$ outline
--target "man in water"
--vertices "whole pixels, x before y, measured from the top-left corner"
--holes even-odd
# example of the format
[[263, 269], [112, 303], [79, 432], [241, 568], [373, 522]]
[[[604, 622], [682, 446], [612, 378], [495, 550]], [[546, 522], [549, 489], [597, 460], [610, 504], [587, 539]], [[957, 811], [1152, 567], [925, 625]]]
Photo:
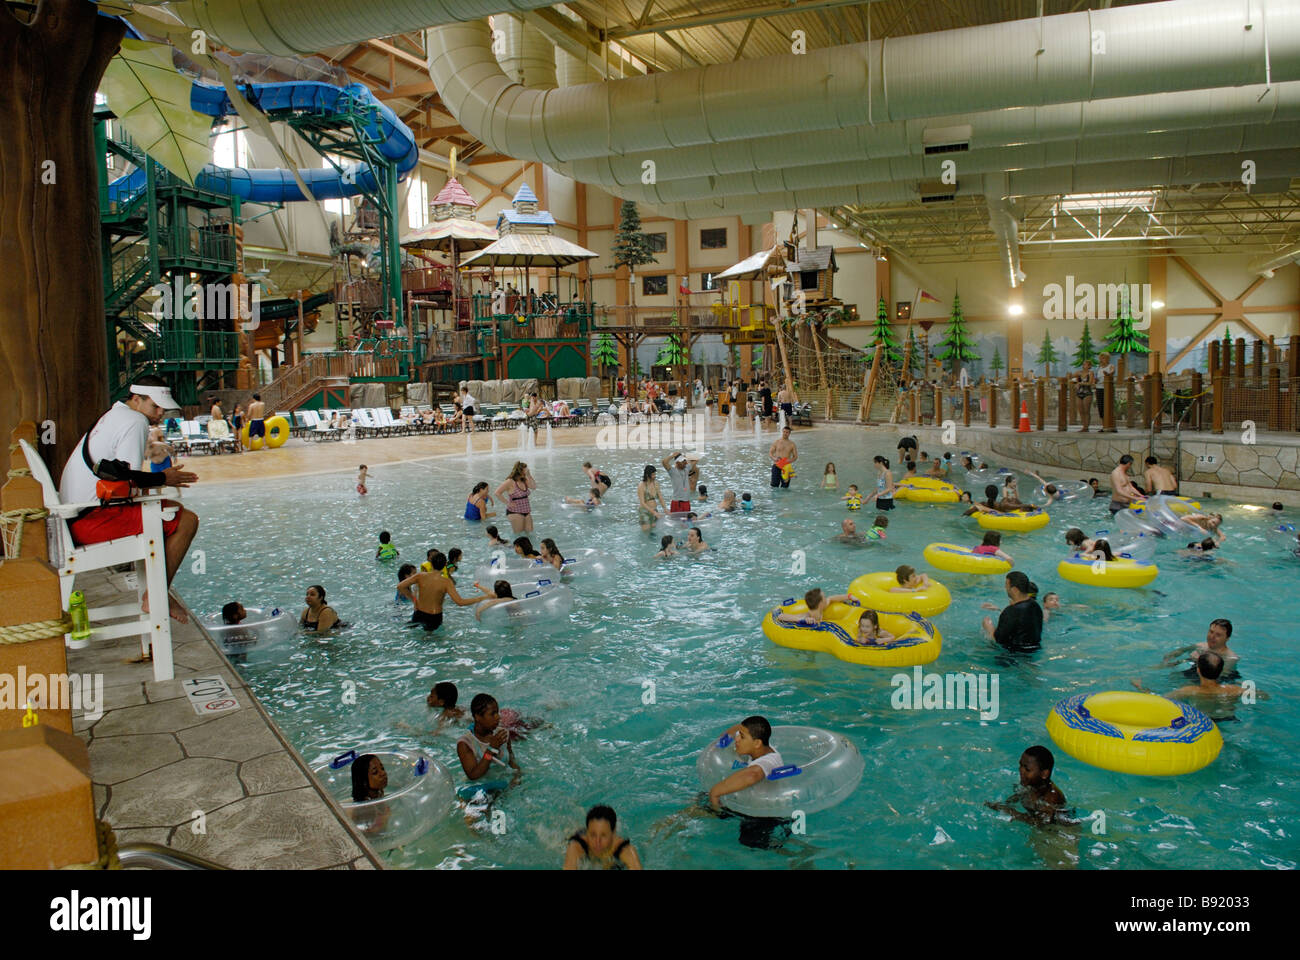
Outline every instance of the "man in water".
[[677, 451], [663, 458], [661, 462], [668, 474], [672, 487], [672, 495], [669, 507], [669, 512], [687, 512], [691, 510], [691, 498], [688, 461], [683, 451]]
[[1145, 460], [1144, 484], [1147, 491], [1163, 495], [1177, 495], [1178, 483], [1169, 469], [1159, 465], [1158, 460], [1155, 456], [1148, 456]]
[[860, 544], [866, 541], [865, 535], [857, 532], [855, 521], [851, 518], [845, 518], [841, 521], [841, 534], [831, 539], [837, 542], [856, 544]]
[[1168, 654], [1162, 662], [1162, 666], [1174, 666], [1188, 654], [1210, 652], [1214, 653], [1223, 659], [1225, 666], [1225, 676], [1230, 676], [1236, 672], [1239, 655], [1229, 649], [1228, 641], [1232, 634], [1233, 627], [1231, 621], [1225, 618], [1217, 618], [1211, 622], [1208, 628], [1206, 638], [1203, 642], [1182, 647]]
[[421, 625], [426, 632], [438, 630], [443, 621], [443, 605], [445, 598], [450, 597], [458, 606], [471, 606], [486, 598], [492, 598], [496, 595], [480, 587], [481, 595], [465, 598], [460, 596], [453, 582], [442, 573], [447, 563], [446, 556], [440, 551], [434, 550], [429, 554], [430, 571], [419, 571], [397, 583], [398, 591], [413, 586], [419, 588], [415, 595], [415, 606], [410, 623]]
[[[1251, 688], [1241, 685], [1222, 683], [1220, 678], [1224, 669], [1224, 659], [1215, 653], [1206, 651], [1197, 657], [1196, 664], [1198, 683], [1185, 685], [1167, 695], [1170, 699], [1208, 702], [1209, 712], [1213, 714], [1214, 706], [1238, 699]], [[1142, 693], [1153, 693], [1134, 678], [1132, 685]], [[1259, 690], [1253, 694], [1261, 700], [1268, 699], [1268, 695]]]
[[788, 425], [782, 430], [781, 437], [773, 442], [769, 450], [769, 456], [772, 462], [771, 473], [771, 487], [789, 488], [790, 480], [783, 476], [783, 466], [779, 466], [778, 462], [784, 460], [791, 464], [797, 461], [798, 454], [796, 446], [790, 439], [791, 429]]
[[1110, 481], [1112, 490], [1109, 511], [1112, 517], [1122, 510], [1129, 508], [1135, 502], [1142, 502], [1146, 499], [1135, 487], [1129, 475], [1129, 469], [1135, 458], [1128, 454], [1121, 457], [1117, 466], [1110, 475]]
[[259, 394], [255, 393], [248, 409], [249, 425], [249, 445], [252, 449], [252, 441], [254, 437], [261, 437], [263, 441], [262, 448], [269, 449], [266, 443], [265, 420], [265, 404], [261, 399]]
[[982, 625], [984, 634], [1011, 652], [1032, 652], [1041, 646], [1043, 612], [1037, 601], [1032, 598], [1030, 581], [1023, 571], [1012, 571], [1006, 575], [1005, 590], [1011, 602], [1002, 612], [995, 628], [991, 617], [983, 617]]

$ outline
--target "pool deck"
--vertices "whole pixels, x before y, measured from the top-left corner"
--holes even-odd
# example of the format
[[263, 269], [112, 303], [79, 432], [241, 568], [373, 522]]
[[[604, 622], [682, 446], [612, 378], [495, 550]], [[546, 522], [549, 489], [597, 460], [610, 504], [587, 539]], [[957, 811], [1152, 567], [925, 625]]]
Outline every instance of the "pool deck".
[[[176, 680], [154, 682], [151, 664], [127, 663], [141, 652], [138, 636], [96, 642], [68, 653], [69, 673], [103, 675], [102, 716], [92, 722], [81, 710], [73, 712], [73, 730], [88, 743], [97, 816], [111, 824], [119, 843], [152, 842], [188, 852], [231, 869], [381, 869], [383, 863], [324, 792], [216, 645], [196, 625], [172, 622]], [[187, 677], [216, 675], [224, 679], [239, 707], [210, 716], [198, 716], [181, 684]], [[91, 606], [130, 600], [118, 575], [97, 574], [77, 579]]]

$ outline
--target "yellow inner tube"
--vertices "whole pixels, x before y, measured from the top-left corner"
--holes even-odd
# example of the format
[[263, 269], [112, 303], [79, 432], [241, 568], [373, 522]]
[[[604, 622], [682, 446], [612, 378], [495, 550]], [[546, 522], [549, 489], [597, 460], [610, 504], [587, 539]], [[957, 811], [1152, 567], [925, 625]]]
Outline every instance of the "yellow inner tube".
[[1046, 720], [1046, 727], [1053, 740], [1072, 757], [1094, 766], [1119, 772], [1156, 776], [1170, 776], [1193, 772], [1211, 764], [1224, 744], [1216, 724], [1203, 712], [1189, 705], [1156, 695], [1123, 691], [1109, 691], [1095, 694], [1076, 694], [1057, 703]]
[[949, 543], [932, 543], [927, 546], [923, 552], [924, 559], [931, 565], [939, 569], [951, 572], [985, 575], [1005, 574], [1013, 568], [1010, 563], [995, 556], [975, 554], [972, 549]]
[[928, 503], [957, 503], [960, 498], [960, 491], [955, 485], [939, 478], [929, 477], [914, 477], [900, 480], [896, 487], [895, 500]]
[[246, 448], [254, 450], [260, 449], [264, 442], [267, 447], [272, 449], [280, 447], [290, 438], [290, 424], [284, 416], [273, 416], [264, 420], [265, 437], [249, 437], [249, 423], [245, 421], [240, 431], [240, 439]]
[[781, 646], [797, 649], [827, 652], [844, 661], [877, 667], [901, 667], [927, 664], [939, 657], [943, 637], [930, 621], [917, 614], [906, 615], [878, 613], [879, 627], [894, 635], [894, 640], [882, 645], [860, 644], [857, 640], [859, 622], [865, 607], [836, 602], [829, 605], [820, 624], [795, 624], [777, 621], [776, 616], [781, 613], [799, 616], [807, 612], [806, 604], [801, 600], [771, 609], [763, 619], [762, 630], [769, 640]]
[[1108, 561], [1085, 558], [1076, 555], [1060, 561], [1057, 568], [1058, 575], [1070, 582], [1089, 586], [1119, 588], [1136, 588], [1146, 586], [1155, 580], [1159, 572], [1158, 567], [1152, 563], [1123, 558]]
[[1017, 510], [1006, 513], [991, 513], [981, 512], [977, 514], [977, 522], [981, 528], [1001, 531], [1026, 532], [1040, 529], [1050, 523], [1050, 516], [1044, 511]]
[[[1190, 498], [1179, 496], [1165, 496], [1164, 499], [1172, 512], [1180, 516], [1184, 514], [1202, 510], [1201, 503]], [[1146, 510], [1145, 502], [1132, 503], [1130, 508], [1136, 514], [1143, 514]]]
[[892, 588], [899, 586], [895, 572], [879, 572], [861, 575], [850, 583], [848, 592], [868, 608], [882, 612], [906, 614], [915, 612], [926, 618], [937, 616], [951, 605], [951, 596], [946, 587], [932, 579], [927, 589], [911, 592], [890, 592]]

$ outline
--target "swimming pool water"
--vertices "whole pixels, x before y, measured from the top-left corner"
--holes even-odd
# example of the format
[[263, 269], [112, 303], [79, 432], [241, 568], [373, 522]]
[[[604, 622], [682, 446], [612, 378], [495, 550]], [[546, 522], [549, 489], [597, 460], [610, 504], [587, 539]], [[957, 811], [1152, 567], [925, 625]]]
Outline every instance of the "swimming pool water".
[[[1013, 660], [981, 636], [982, 601], [1006, 603], [1001, 580], [936, 572], [920, 556], [930, 541], [976, 545], [983, 532], [956, 507], [898, 503], [884, 542], [856, 548], [830, 542], [847, 510], [837, 499], [850, 482], [872, 489], [871, 455], [895, 456], [895, 436], [831, 428], [797, 432], [799, 474], [788, 491], [768, 488], [770, 430], [710, 444], [700, 467], [713, 501], [727, 488], [754, 493], [756, 510], [719, 517], [705, 531], [714, 553], [654, 562], [660, 532], [643, 533], [635, 521], [635, 488], [643, 467], [668, 451], [531, 450], [525, 456], [536, 476], [534, 544], [551, 535], [562, 549], [595, 546], [616, 558], [612, 577], [574, 582], [575, 602], [568, 620], [524, 628], [482, 627], [469, 609], [446, 604], [446, 624], [434, 634], [405, 629], [411, 607], [393, 603], [398, 564], [421, 561], [429, 547], [463, 549], [462, 588], [489, 554], [482, 527], [460, 519], [473, 482], [501, 483], [519, 454], [512, 450], [375, 467], [364, 498], [352, 488], [365, 443], [338, 448], [339, 473], [193, 487], [185, 501], [200, 514], [204, 573], [184, 564], [176, 585], [196, 613], [213, 612], [228, 600], [302, 610], [306, 586], [319, 583], [349, 628], [330, 637], [303, 637], [238, 667], [281, 729], [310, 764], [354, 748], [424, 750], [464, 781], [454, 752], [460, 726], [432, 736], [436, 721], [423, 699], [437, 680], [456, 682], [464, 708], [479, 691], [547, 724], [515, 748], [525, 776], [495, 804], [505, 817], [503, 834], [451, 814], [418, 842], [385, 856], [396, 867], [555, 868], [590, 804], [610, 803], [648, 868], [1023, 868], [1078, 865], [1085, 868], [1294, 868], [1300, 857], [1296, 736], [1300, 715], [1292, 658], [1300, 612], [1295, 592], [1300, 562], [1270, 530], [1272, 514], [1220, 500], [1229, 540], [1214, 562], [1177, 557], [1175, 544], [1160, 544], [1158, 580], [1146, 590], [1092, 589], [1063, 581], [1055, 572], [1068, 525], [1090, 532], [1110, 526], [1104, 499], [1053, 509], [1050, 527], [1031, 534], [1005, 534], [1002, 546], [1041, 588], [1080, 606], [1051, 617], [1040, 653]], [[1230, 617], [1242, 674], [1270, 696], [1220, 725], [1226, 746], [1209, 768], [1178, 778], [1139, 777], [1090, 768], [1054, 746], [1043, 725], [1053, 703], [1075, 692], [1128, 689], [1131, 677], [1162, 694], [1190, 681], [1159, 661], [1174, 648], [1203, 640], [1211, 618]], [[984, 722], [974, 711], [892, 709], [894, 669], [875, 669], [773, 645], [760, 633], [760, 619], [771, 606], [815, 586], [841, 593], [853, 576], [909, 563], [949, 585], [955, 602], [934, 621], [945, 637], [941, 656], [924, 671], [998, 674], [999, 715]], [[698, 795], [695, 757], [724, 728], [754, 712], [778, 725], [807, 723], [852, 737], [866, 761], [866, 776], [847, 803], [808, 817], [806, 831], [773, 850], [741, 845], [739, 820], [680, 815]], [[1081, 816], [1102, 810], [1105, 833], [1046, 831], [1011, 821], [983, 805], [1013, 793], [1021, 750], [1038, 742], [1054, 750], [1055, 781]], [[582, 460], [592, 459], [615, 479], [603, 517], [558, 510], [557, 500], [586, 491]], [[402, 559], [376, 563], [378, 533], [391, 530]], [[840, 493], [817, 490], [827, 460], [838, 465]], [[875, 511], [853, 513], [864, 530]], [[1022, 498], [1037, 486], [1021, 477]]]

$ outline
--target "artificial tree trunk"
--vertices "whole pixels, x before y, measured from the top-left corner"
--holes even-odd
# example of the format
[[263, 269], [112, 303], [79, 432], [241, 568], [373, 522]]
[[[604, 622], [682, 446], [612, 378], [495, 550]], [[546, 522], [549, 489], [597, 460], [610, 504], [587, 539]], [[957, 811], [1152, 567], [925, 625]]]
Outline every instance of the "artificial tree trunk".
[[96, 6], [83, 0], [37, 0], [34, 13], [0, 4], [0, 265], [0, 426], [0, 435], [7, 436], [20, 420], [54, 423], [53, 446], [41, 446], [55, 477], [80, 437], [107, 408], [107, 344], [101, 270], [98, 188], [92, 124], [94, 95], [109, 61], [117, 51], [126, 27], [120, 21], [97, 15]]

